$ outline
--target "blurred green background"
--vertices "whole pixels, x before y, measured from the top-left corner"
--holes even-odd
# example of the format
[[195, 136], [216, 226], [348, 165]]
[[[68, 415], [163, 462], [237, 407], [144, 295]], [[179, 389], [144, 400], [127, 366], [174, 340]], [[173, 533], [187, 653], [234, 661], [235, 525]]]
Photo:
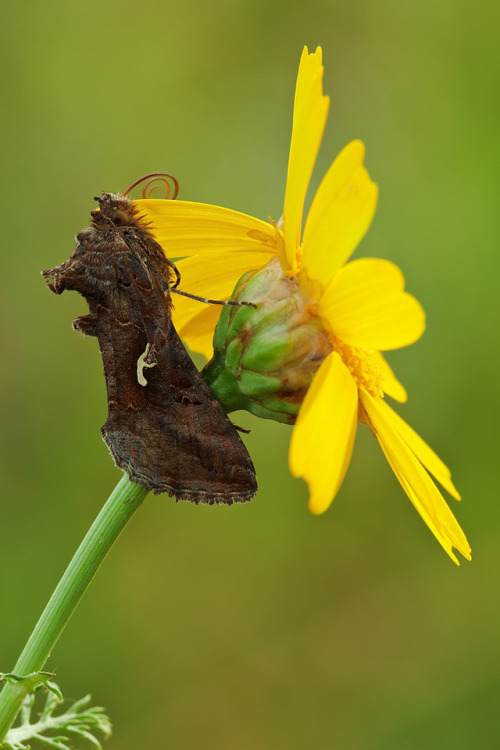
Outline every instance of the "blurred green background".
[[115, 547], [49, 661], [68, 697], [92, 692], [95, 701], [108, 707], [116, 729], [109, 748], [164, 747], [215, 750], [291, 749], [388, 750], [495, 748], [500, 745], [499, 599], [500, 535], [497, 470], [498, 368], [498, 235], [493, 192], [498, 186], [498, 2], [388, 0], [283, 2], [129, 2], [77, 3], [32, 1], [1, 5], [2, 63], [4, 90], [2, 204], [2, 451], [0, 578], [0, 670], [9, 671], [73, 551], [119, 477], [98, 432], [107, 415], [102, 368], [96, 342], [74, 334], [70, 322], [86, 308], [76, 293], [56, 298], [48, 292], [38, 272], [70, 257], [76, 232], [88, 224], [93, 196], [102, 190], [119, 190], [147, 171], [167, 170], [179, 177], [182, 198], [222, 204], [257, 216], [278, 218], [282, 210], [295, 78], [302, 46], [323, 45], [326, 90], [333, 102], [313, 182], [314, 189], [339, 149], [354, 137], [367, 143], [367, 166], [381, 190], [376, 218], [357, 255], [386, 257], [398, 263], [428, 315], [428, 331], [418, 344], [389, 357], [411, 398], [399, 411], [448, 462], [465, 500], [452, 506], [472, 542], [474, 561], [454, 567], [416, 514], [367, 431], [360, 429], [350, 470], [333, 507], [320, 518], [307, 513], [305, 485], [287, 474], [289, 428], [238, 413], [236, 422], [253, 430], [246, 440], [258, 471], [260, 491], [249, 507], [197, 507], [161, 496], [149, 498]]

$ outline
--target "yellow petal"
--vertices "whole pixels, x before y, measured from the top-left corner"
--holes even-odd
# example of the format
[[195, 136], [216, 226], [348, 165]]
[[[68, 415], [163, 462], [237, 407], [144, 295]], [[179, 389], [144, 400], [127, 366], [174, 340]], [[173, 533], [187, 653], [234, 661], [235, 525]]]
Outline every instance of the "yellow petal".
[[[229, 300], [237, 282], [245, 272], [265, 265], [273, 256], [268, 254], [243, 251], [235, 252], [226, 251], [206, 253], [178, 261], [176, 265], [181, 275], [180, 290], [209, 299], [220, 300]], [[172, 299], [174, 307], [172, 316], [174, 324], [181, 337], [193, 351], [201, 352], [207, 357], [211, 355], [213, 332], [221, 310], [219, 305], [208, 304], [178, 295], [173, 290]]]
[[339, 270], [321, 299], [318, 313], [327, 320], [334, 334], [346, 343], [359, 348], [385, 350], [400, 348], [414, 342], [422, 335], [425, 325], [425, 315], [419, 303], [415, 298], [404, 291], [404, 278], [399, 268], [389, 261], [377, 259], [361, 259], [350, 262]]
[[407, 402], [407, 392], [403, 385], [398, 381], [384, 356], [378, 351], [370, 351], [370, 357], [376, 361], [377, 366], [382, 378], [381, 386], [384, 392], [392, 398], [401, 403]]
[[329, 104], [329, 98], [323, 95], [322, 82], [323, 72], [321, 47], [311, 55], [305, 46], [301, 57], [296, 86], [293, 116], [293, 122], [284, 205], [284, 232], [287, 266], [286, 271], [296, 270], [296, 255], [300, 242], [303, 209], [305, 197], [325, 126]]
[[365, 149], [361, 141], [353, 141], [344, 148], [334, 161], [323, 180], [315, 196], [307, 218], [302, 246], [302, 266], [310, 278], [321, 281], [325, 287], [329, 283], [335, 272], [351, 255], [365, 234], [372, 220], [376, 208], [378, 193], [377, 185], [372, 182], [363, 164]]
[[304, 478], [308, 484], [310, 493], [309, 508], [313, 513], [321, 513], [326, 510], [334, 498], [343, 479], [350, 460], [356, 431], [357, 417], [357, 389], [354, 381], [338, 354], [332, 353], [324, 361], [315, 376], [302, 405], [292, 435], [289, 458], [291, 472], [294, 476]]
[[214, 331], [221, 313], [221, 307], [214, 305], [198, 305], [202, 308], [187, 321], [185, 325], [177, 329], [180, 337], [191, 350], [203, 354], [209, 361], [213, 354], [213, 339]]
[[386, 419], [400, 436], [422, 464], [435, 478], [455, 499], [460, 500], [460, 496], [451, 479], [451, 472], [441, 459], [437, 455], [413, 429], [387, 404], [383, 401], [378, 401], [378, 407], [383, 413]]
[[459, 563], [453, 552], [453, 546], [465, 557], [470, 560], [470, 547], [463, 531], [430, 476], [412, 451], [394, 428], [381, 405], [381, 401], [373, 398], [361, 388], [360, 397], [364, 408], [379, 442], [390, 465], [406, 493], [428, 527], [453, 561]]
[[133, 202], [151, 224], [151, 230], [169, 258], [188, 257], [192, 255], [212, 252], [216, 250], [238, 253], [242, 251], [267, 254], [276, 252], [276, 230], [272, 225], [242, 213], [212, 205], [175, 200], [141, 199]]
[[[219, 300], [228, 300], [241, 276], [248, 271], [260, 268], [265, 265], [273, 256], [269, 254], [242, 251], [238, 252], [214, 252], [198, 255], [175, 262], [181, 277], [178, 289], [184, 292], [210, 299]], [[188, 298], [177, 295], [172, 291], [172, 299], [175, 310], [174, 322], [177, 328], [184, 326], [190, 317], [198, 313], [206, 304]]]

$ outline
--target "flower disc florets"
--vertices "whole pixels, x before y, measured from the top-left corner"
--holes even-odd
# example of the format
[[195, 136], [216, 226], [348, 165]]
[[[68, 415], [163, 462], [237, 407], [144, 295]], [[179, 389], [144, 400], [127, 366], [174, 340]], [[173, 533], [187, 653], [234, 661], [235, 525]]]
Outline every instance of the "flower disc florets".
[[343, 362], [350, 372], [357, 385], [358, 389], [363, 388], [375, 398], [383, 398], [384, 394], [382, 386], [382, 375], [378, 362], [375, 360], [370, 351], [347, 345], [337, 338], [333, 336], [333, 349], [339, 353]]

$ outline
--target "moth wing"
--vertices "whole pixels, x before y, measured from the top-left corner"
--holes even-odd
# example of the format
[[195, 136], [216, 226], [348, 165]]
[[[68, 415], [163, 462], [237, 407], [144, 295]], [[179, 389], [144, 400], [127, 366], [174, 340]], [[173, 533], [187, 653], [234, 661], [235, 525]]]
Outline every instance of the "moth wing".
[[126, 253], [116, 259], [115, 268], [121, 296], [120, 315], [124, 315], [124, 306], [130, 308], [128, 315], [131, 324], [127, 332], [114, 325], [111, 332], [115, 339], [111, 348], [118, 355], [123, 354], [122, 362], [115, 365], [115, 373], [110, 380], [107, 373], [109, 417], [101, 431], [117, 465], [128, 473], [132, 481], [150, 487], [157, 493], [164, 492], [177, 498], [196, 502], [221, 503], [243, 502], [251, 499], [257, 488], [254, 468], [246, 447], [218, 401], [204, 382], [182, 343], [171, 321], [169, 293], [162, 292], [146, 261], [133, 253]]

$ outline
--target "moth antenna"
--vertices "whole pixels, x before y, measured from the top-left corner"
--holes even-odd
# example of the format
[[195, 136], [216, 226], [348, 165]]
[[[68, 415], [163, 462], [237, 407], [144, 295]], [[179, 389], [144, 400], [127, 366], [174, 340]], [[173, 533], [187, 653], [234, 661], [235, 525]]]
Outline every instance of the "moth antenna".
[[133, 182], [122, 194], [125, 197], [138, 185], [145, 182], [142, 191], [142, 198], [152, 199], [154, 190], [163, 187], [165, 194], [164, 198], [174, 200], [177, 198], [179, 191], [179, 183], [175, 177], [167, 173], [150, 173]]
[[221, 300], [217, 300], [205, 298], [186, 292], [176, 289], [175, 286], [170, 287], [170, 291], [182, 296], [198, 301], [208, 304], [213, 304], [225, 306], [251, 306], [257, 309], [257, 305], [251, 302], [246, 301], [226, 300], [228, 301]]

